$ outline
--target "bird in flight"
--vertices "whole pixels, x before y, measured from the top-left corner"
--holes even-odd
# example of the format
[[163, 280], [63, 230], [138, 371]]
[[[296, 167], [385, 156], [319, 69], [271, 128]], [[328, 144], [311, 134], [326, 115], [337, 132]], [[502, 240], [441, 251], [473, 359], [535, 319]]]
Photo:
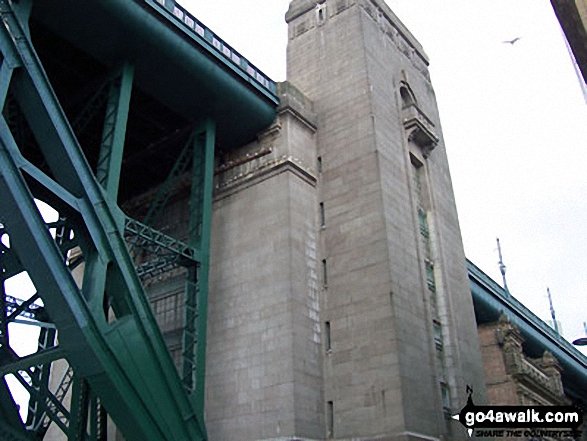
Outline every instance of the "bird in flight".
[[511, 40], [507, 40], [502, 42], [502, 43], [509, 44], [513, 45], [523, 37], [517, 37]]

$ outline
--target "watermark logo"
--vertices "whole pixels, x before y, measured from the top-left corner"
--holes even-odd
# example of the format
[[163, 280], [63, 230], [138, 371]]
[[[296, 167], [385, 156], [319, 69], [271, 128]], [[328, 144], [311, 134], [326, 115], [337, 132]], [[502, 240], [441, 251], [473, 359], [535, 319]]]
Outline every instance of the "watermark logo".
[[471, 387], [467, 386], [468, 398], [467, 403], [460, 413], [453, 416], [453, 419], [458, 420], [467, 430], [470, 437], [474, 431], [477, 436], [490, 437], [550, 437], [554, 438], [571, 437], [578, 437], [580, 428], [583, 422], [583, 416], [581, 411], [573, 406], [478, 406], [473, 403]]

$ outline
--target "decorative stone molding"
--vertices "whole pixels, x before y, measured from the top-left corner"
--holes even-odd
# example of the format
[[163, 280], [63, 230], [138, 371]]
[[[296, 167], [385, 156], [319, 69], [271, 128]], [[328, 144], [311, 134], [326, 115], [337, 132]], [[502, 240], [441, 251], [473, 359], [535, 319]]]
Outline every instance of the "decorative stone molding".
[[292, 172], [312, 186], [316, 185], [315, 171], [309, 162], [308, 157], [292, 146], [302, 147], [292, 143], [288, 140], [293, 126], [310, 136], [315, 133], [317, 125], [317, 117], [313, 110], [313, 103], [306, 97], [292, 84], [288, 82], [277, 83], [277, 93], [280, 99], [280, 103], [277, 109], [277, 118], [271, 126], [259, 134], [257, 140], [237, 150], [224, 155], [215, 171], [215, 187], [216, 199], [224, 197], [277, 174], [287, 171]]
[[383, 0], [291, 0], [286, 16], [286, 23], [291, 24], [294, 20], [298, 20], [290, 26], [290, 39], [299, 37], [320, 24], [318, 19], [309, 15], [302, 17], [306, 14], [318, 8], [323, 8], [328, 5], [328, 16], [333, 17], [348, 9], [357, 3], [365, 12], [380, 28], [383, 33], [400, 51], [429, 83], [430, 77], [428, 70], [428, 58], [420, 44]]
[[280, 99], [280, 103], [277, 109], [277, 113], [290, 112], [295, 115], [315, 132], [317, 125], [317, 116], [313, 109], [313, 103], [295, 87], [292, 83], [286, 81], [277, 84], [277, 93]]
[[360, 6], [367, 14], [372, 19], [377, 22], [381, 30], [400, 51], [405, 56], [409, 59], [418, 72], [430, 83], [430, 78], [428, 70], [428, 58], [420, 44], [404, 25], [401, 21], [383, 1], [379, 0], [358, 0]]
[[503, 313], [499, 320], [496, 335], [497, 341], [502, 347], [506, 373], [511, 376], [517, 381], [519, 386], [523, 385], [529, 390], [537, 391], [542, 397], [548, 401], [560, 403], [564, 402], [564, 393], [560, 374], [561, 370], [560, 365], [551, 353], [546, 351], [540, 359], [531, 359], [524, 354], [522, 346], [524, 339], [518, 327], [512, 324]]
[[438, 144], [439, 140], [435, 133], [435, 127], [431, 120], [427, 117], [419, 107], [414, 103], [402, 109], [403, 123], [405, 128], [408, 133], [408, 140], [415, 143], [421, 148], [423, 156], [427, 158], [431, 152], [436, 146]]

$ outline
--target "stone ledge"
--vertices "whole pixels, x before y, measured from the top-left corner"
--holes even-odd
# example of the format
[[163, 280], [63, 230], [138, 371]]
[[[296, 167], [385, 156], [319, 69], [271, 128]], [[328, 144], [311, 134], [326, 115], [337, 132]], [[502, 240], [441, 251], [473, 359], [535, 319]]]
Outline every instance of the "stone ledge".
[[287, 81], [277, 84], [277, 93], [280, 99], [280, 103], [277, 109], [277, 113], [281, 114], [289, 111], [313, 130], [315, 131], [317, 127], [317, 116], [313, 109], [313, 102], [309, 99], [291, 83]]
[[214, 202], [218, 201], [235, 194], [252, 186], [285, 172], [290, 172], [310, 185], [314, 187], [317, 185], [316, 177], [296, 163], [294, 158], [287, 157], [285, 158], [279, 158], [275, 161], [267, 162], [257, 169], [246, 175], [239, 176], [219, 187], [215, 187]]
[[289, 8], [285, 16], [285, 19], [288, 24], [292, 21], [298, 17], [315, 8], [317, 4], [322, 4], [327, 0], [292, 0], [289, 6]]

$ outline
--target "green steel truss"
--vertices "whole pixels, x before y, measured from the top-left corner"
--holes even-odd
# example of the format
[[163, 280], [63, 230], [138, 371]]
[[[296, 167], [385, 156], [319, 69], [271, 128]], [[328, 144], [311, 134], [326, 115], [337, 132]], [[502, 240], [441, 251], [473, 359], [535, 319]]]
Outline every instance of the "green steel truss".
[[[0, 440], [41, 440], [49, 429], [62, 431], [67, 440], [106, 440], [106, 411], [128, 441], [207, 440], [203, 417], [204, 401], [205, 353], [215, 125], [210, 119], [195, 126], [188, 141], [143, 223], [125, 216], [116, 205], [133, 80], [133, 66], [127, 62], [114, 72], [71, 123], [67, 120], [31, 42], [27, 25], [31, 1], [0, 0], [0, 105], [0, 350]], [[143, 290], [141, 280], [178, 267], [186, 268], [184, 331], [181, 374], [176, 369]], [[178, 180], [179, 175], [191, 173], [190, 221], [187, 243], [167, 236], [153, 228]], [[105, 106], [104, 125], [95, 175], [83, 152], [72, 127], [81, 132]], [[38, 346], [34, 353], [19, 356], [12, 329], [14, 323], [29, 323], [39, 329]], [[30, 398], [25, 419], [21, 419], [7, 382], [9, 377], [21, 384]], [[26, 273], [37, 291], [26, 299], [6, 290], [12, 278]], [[34, 199], [43, 200], [58, 212], [58, 221], [45, 221]], [[136, 264], [127, 247], [136, 255]]]

